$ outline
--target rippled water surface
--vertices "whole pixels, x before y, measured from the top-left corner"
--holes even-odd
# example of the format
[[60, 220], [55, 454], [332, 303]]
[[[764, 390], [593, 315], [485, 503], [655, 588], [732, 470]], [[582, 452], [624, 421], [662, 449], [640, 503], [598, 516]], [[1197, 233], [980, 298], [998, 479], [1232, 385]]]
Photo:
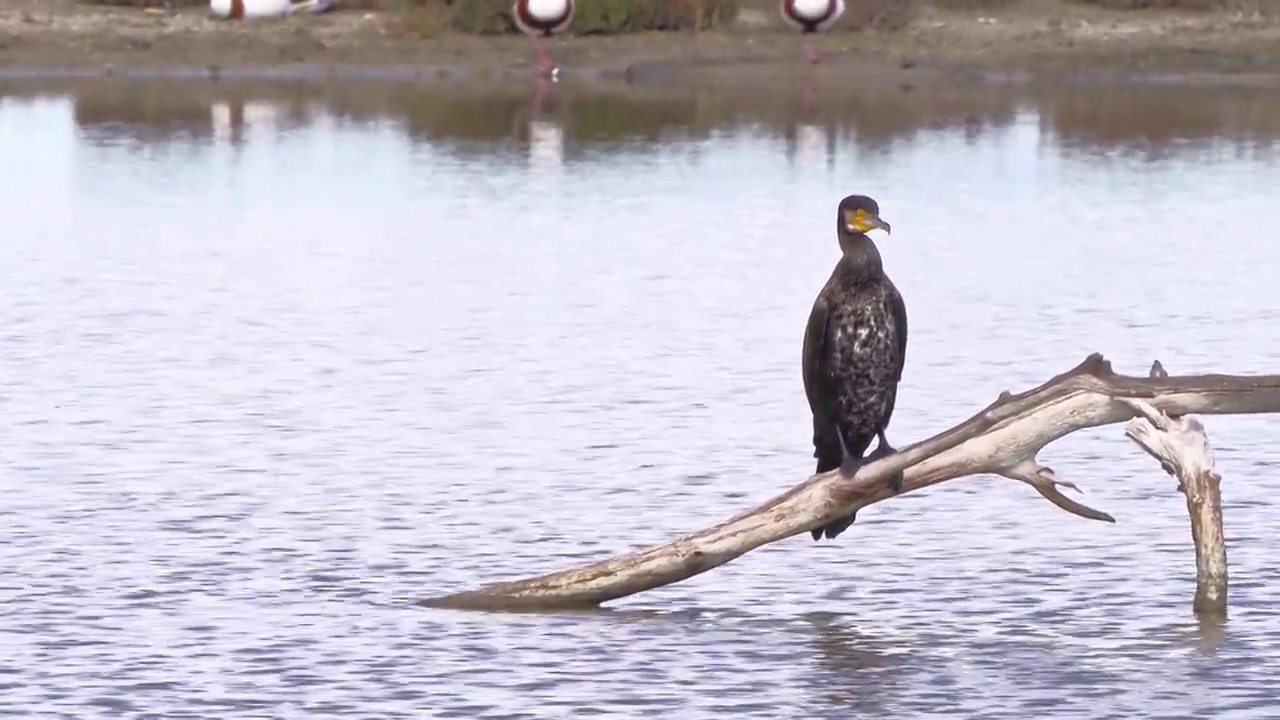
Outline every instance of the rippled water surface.
[[961, 420], [1005, 390], [1025, 389], [1101, 350], [1122, 370], [1266, 372], [1280, 370], [1280, 249], [1275, 230], [1280, 98], [1241, 92], [1171, 89], [1038, 91], [882, 88], [847, 97], [557, 88], [535, 98], [533, 89], [188, 83], [1, 86], [0, 307], [0, 715], [7, 718], [579, 717], [1268, 717], [1280, 696], [1280, 577], [1277, 418], [1207, 418], [1223, 481], [1234, 609], [1225, 626], [1200, 626], [1190, 611], [1194, 569], [1185, 509], [1170, 480], [1113, 426], [1056, 443], [1043, 458], [1089, 491], [1084, 500], [1117, 516], [1115, 526], [1068, 516], [1017, 483], [985, 477], [959, 481], [869, 508], [836, 543], [790, 538], [695, 579], [582, 614], [505, 615], [421, 609], [414, 600], [604, 556], [717, 522], [805, 478], [813, 468], [798, 349], [809, 306], [835, 260], [833, 205], [850, 191], [874, 195], [895, 231], [880, 248], [911, 309], [912, 344], [890, 439], [903, 446]]

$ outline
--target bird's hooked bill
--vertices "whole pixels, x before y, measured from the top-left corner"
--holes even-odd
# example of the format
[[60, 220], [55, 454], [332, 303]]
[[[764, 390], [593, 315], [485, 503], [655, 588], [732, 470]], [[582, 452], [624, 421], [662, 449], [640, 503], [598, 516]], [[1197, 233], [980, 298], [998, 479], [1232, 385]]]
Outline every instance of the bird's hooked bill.
[[866, 233], [873, 229], [882, 229], [887, 233], [891, 234], [891, 224], [883, 220], [877, 215], [862, 209], [858, 209], [848, 218], [848, 222], [854, 232]]

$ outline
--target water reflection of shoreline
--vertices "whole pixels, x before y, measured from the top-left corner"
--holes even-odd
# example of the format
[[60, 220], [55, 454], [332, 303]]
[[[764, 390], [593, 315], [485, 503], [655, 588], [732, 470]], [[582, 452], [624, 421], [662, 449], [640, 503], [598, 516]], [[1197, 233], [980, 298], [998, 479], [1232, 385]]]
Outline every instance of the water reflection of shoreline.
[[283, 107], [269, 101], [217, 101], [211, 104], [210, 112], [213, 138], [228, 142], [234, 146], [245, 142], [247, 136], [261, 132], [268, 134], [279, 131]]
[[1021, 111], [1036, 113], [1043, 136], [1066, 147], [1120, 149], [1158, 158], [1210, 141], [1272, 148], [1280, 138], [1280, 94], [1245, 89], [1129, 88], [1018, 89], [1010, 87], [947, 88], [871, 87], [807, 98], [802, 88], [788, 94], [613, 86], [555, 86], [535, 113], [536, 91], [532, 84], [465, 88], [440, 84], [253, 81], [15, 81], [0, 83], [0, 96], [70, 95], [74, 102], [74, 126], [88, 140], [149, 144], [223, 139], [238, 144], [250, 127], [299, 127], [324, 116], [339, 124], [391, 121], [400, 127], [410, 142], [452, 145], [460, 153], [491, 153], [515, 145], [530, 149], [538, 163], [570, 162], [582, 153], [624, 142], [634, 148], [670, 140], [702, 140], [723, 132], [744, 129], [778, 137], [790, 156], [807, 164], [822, 156], [830, 164], [836, 144], [851, 143], [860, 151], [879, 151], [928, 131], [951, 129], [969, 134], [1010, 125]]

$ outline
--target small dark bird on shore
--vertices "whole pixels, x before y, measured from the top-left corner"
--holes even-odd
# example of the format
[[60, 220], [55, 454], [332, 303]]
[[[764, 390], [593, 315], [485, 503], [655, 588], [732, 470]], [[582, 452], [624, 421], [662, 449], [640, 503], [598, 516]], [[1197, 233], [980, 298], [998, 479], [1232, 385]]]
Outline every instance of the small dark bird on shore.
[[845, 0], [781, 0], [780, 12], [785, 22], [801, 32], [806, 59], [812, 64], [817, 64], [821, 58], [811, 46], [808, 40], [808, 34], [827, 30], [837, 22], [845, 11]]
[[540, 74], [556, 79], [559, 71], [557, 64], [547, 55], [543, 44], [544, 39], [567, 29], [573, 18], [575, 10], [574, 0], [515, 0], [512, 9], [512, 17], [517, 27], [523, 32], [533, 38], [537, 52], [536, 67]]
[[[837, 235], [842, 256], [814, 303], [804, 336], [802, 366], [804, 387], [812, 413], [817, 474], [840, 468], [843, 475], [853, 476], [861, 465], [894, 453], [884, 434], [892, 415], [904, 366], [907, 340], [907, 318], [904, 300], [884, 271], [879, 251], [867, 233], [878, 228], [890, 233], [890, 224], [880, 219], [878, 204], [867, 196], [853, 195], [843, 198], [838, 206]], [[814, 540], [836, 537], [854, 522], [854, 514], [811, 531]], [[901, 492], [902, 473], [890, 480], [894, 492]], [[862, 458], [874, 438], [879, 442], [871, 456]]]

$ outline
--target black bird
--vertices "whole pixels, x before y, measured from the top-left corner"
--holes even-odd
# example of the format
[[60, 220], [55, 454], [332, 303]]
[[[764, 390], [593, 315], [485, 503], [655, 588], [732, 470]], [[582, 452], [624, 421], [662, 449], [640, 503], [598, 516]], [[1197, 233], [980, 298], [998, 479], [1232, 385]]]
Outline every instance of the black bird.
[[[842, 256], [814, 303], [803, 340], [803, 382], [813, 417], [817, 474], [840, 468], [843, 475], [852, 476], [861, 465], [895, 452], [884, 435], [891, 418], [904, 365], [907, 339], [907, 317], [903, 299], [884, 271], [879, 251], [867, 233], [876, 227], [890, 233], [890, 225], [879, 217], [878, 204], [868, 196], [854, 195], [843, 198], [838, 206], [837, 235]], [[854, 514], [811, 531], [814, 540], [836, 537], [854, 522]], [[901, 492], [902, 473], [890, 480], [894, 492]], [[879, 445], [869, 457], [862, 458], [874, 437]]]

